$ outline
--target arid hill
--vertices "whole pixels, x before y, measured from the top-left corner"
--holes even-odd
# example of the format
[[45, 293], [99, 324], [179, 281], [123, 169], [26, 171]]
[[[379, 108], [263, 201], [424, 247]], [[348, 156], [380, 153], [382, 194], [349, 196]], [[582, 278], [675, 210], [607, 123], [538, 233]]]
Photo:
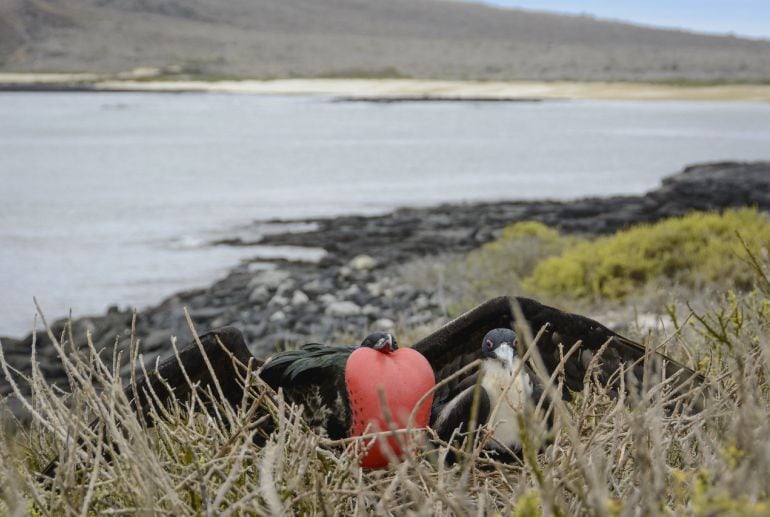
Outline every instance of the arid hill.
[[770, 81], [770, 41], [654, 29], [578, 16], [570, 16], [491, 7], [440, 0], [3, 0], [0, 4], [0, 71], [117, 72], [140, 67], [159, 67], [201, 76], [282, 77], [405, 77], [469, 79], [678, 80], [695, 81], [727, 80], [742, 81]]

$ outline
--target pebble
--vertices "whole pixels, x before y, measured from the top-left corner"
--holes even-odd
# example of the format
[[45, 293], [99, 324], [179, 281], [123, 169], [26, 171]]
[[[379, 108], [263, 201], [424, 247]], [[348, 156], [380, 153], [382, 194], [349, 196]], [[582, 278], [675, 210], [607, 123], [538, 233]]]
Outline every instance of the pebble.
[[431, 312], [426, 311], [407, 317], [406, 322], [407, 326], [416, 326], [428, 323], [436, 319], [436, 315]]
[[419, 310], [422, 310], [427, 308], [431, 305], [428, 296], [427, 298], [424, 294], [420, 294], [414, 301], [414, 307]]
[[373, 269], [377, 266], [377, 261], [371, 256], [362, 254], [355, 257], [348, 263], [348, 267], [353, 270], [362, 271], [368, 271]]
[[258, 286], [263, 286], [269, 289], [276, 289], [284, 282], [290, 279], [291, 275], [288, 271], [279, 269], [275, 269], [271, 270], [266, 270], [258, 273], [249, 281], [248, 286], [249, 289], [253, 289]]
[[300, 290], [295, 290], [292, 296], [291, 303], [296, 306], [299, 305], [303, 305], [308, 303], [310, 299], [307, 294]]
[[373, 324], [373, 328], [378, 330], [387, 331], [392, 331], [395, 327], [395, 323], [393, 320], [386, 318], [381, 318], [376, 320]]
[[338, 300], [336, 296], [330, 293], [326, 293], [319, 296], [318, 299], [322, 304], [326, 305], [330, 305], [336, 303]]
[[244, 326], [243, 331], [247, 336], [252, 338], [256, 338], [260, 337], [264, 335], [267, 329], [267, 322], [262, 321], [256, 324], [248, 324]]
[[268, 263], [264, 262], [252, 262], [247, 265], [247, 271], [250, 273], [262, 272], [269, 269], [274, 269], [276, 268], [275, 264]]
[[325, 311], [327, 315], [340, 317], [351, 316], [361, 314], [361, 307], [354, 303], [349, 301], [337, 301], [328, 305]]
[[302, 289], [306, 292], [315, 294], [320, 292], [325, 291], [320, 280], [319, 279], [315, 279], [302, 285]]
[[251, 293], [249, 296], [249, 302], [257, 304], [263, 304], [267, 302], [270, 298], [270, 291], [266, 286], [262, 285], [258, 285]]
[[276, 294], [268, 303], [269, 306], [278, 306], [283, 307], [289, 304], [289, 299], [279, 294]]
[[352, 284], [351, 286], [346, 289], [342, 290], [341, 293], [343, 298], [352, 298], [361, 293], [361, 290], [359, 286], [355, 284]]

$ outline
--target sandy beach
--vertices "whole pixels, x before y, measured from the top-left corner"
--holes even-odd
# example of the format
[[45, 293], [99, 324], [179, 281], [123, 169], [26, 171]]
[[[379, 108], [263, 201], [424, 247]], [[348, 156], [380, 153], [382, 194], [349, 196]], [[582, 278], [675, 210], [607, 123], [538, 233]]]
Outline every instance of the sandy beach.
[[3, 73], [0, 77], [0, 90], [74, 90], [160, 92], [208, 92], [265, 95], [311, 95], [371, 99], [474, 99], [485, 100], [564, 99], [626, 100], [658, 100], [723, 101], [770, 102], [770, 85], [762, 84], [676, 85], [658, 83], [538, 81], [459, 81], [404, 79], [298, 79], [205, 81], [189, 80], [158, 80], [150, 79], [132, 80], [104, 78], [96, 74], [25, 74]]

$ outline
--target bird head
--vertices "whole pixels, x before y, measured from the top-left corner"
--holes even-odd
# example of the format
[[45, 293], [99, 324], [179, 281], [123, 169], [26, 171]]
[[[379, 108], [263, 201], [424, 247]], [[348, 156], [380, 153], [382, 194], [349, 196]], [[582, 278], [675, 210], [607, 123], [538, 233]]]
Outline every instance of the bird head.
[[518, 355], [516, 347], [517, 343], [517, 336], [515, 332], [508, 328], [498, 328], [490, 331], [485, 335], [482, 344], [482, 357], [500, 361], [507, 367], [511, 371], [514, 359]]
[[398, 349], [396, 338], [392, 334], [383, 332], [375, 332], [370, 334], [361, 342], [360, 346], [363, 347], [372, 348], [378, 351], [387, 353], [392, 352]]

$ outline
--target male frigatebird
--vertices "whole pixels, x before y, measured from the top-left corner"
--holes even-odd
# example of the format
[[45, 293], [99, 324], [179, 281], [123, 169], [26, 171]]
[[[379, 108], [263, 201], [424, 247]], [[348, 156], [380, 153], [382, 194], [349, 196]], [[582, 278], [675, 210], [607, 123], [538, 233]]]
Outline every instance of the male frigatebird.
[[[205, 334], [197, 341], [180, 351], [179, 360], [166, 361], [154, 372], [139, 381], [131, 406], [144, 414], [145, 421], [152, 426], [151, 408], [174, 400], [181, 401], [191, 395], [191, 385], [198, 385], [198, 394], [209, 409], [224, 400], [234, 406], [242, 401], [244, 394], [242, 382], [247, 368], [256, 368], [260, 378], [276, 391], [280, 391], [286, 400], [302, 408], [302, 416], [310, 427], [326, 434], [333, 439], [389, 431], [391, 427], [402, 429], [411, 424], [416, 428], [426, 427], [429, 422], [435, 377], [431, 366], [419, 352], [409, 348], [399, 349], [395, 337], [390, 333], [376, 332], [369, 335], [358, 345], [340, 346], [311, 343], [300, 348], [275, 354], [263, 363], [251, 356], [240, 332], [236, 328], [229, 327]], [[381, 467], [387, 465], [391, 456], [401, 456], [401, 443], [396, 438], [383, 436], [367, 440], [361, 464], [366, 467]], [[58, 461], [54, 460], [43, 471], [43, 477], [52, 477]], [[131, 400], [135, 388], [128, 387], [125, 395]], [[174, 390], [172, 394], [163, 386], [164, 382]], [[269, 423], [264, 429], [272, 430]]]
[[378, 332], [368, 335], [359, 346], [337, 346], [313, 343], [305, 345], [298, 349], [276, 354], [267, 360], [259, 375], [275, 390], [281, 389], [287, 401], [303, 406], [303, 417], [312, 428], [325, 429], [331, 439], [346, 437], [350, 428], [352, 413], [349, 392], [346, 385], [346, 365], [351, 354], [359, 348], [369, 348], [381, 353], [390, 353], [398, 349], [397, 341], [392, 334]]
[[[414, 410], [415, 415], [412, 424], [416, 427], [425, 427], [429, 422], [432, 398], [430, 391], [435, 385], [434, 373], [429, 363], [420, 353], [408, 348], [398, 349], [395, 337], [388, 333], [376, 332], [366, 337], [359, 346], [333, 346], [321, 344], [308, 344], [296, 350], [276, 354], [267, 361], [260, 372], [260, 377], [275, 390], [281, 389], [286, 399], [302, 407], [305, 420], [312, 428], [325, 430], [332, 439], [386, 431], [391, 427], [405, 428]], [[402, 452], [396, 438], [384, 439], [385, 443], [377, 441], [361, 463], [368, 467], [381, 467], [387, 465], [389, 451], [397, 456]]]
[[[423, 355], [433, 369], [436, 383], [440, 383], [478, 358], [479, 347], [488, 331], [499, 328], [527, 327], [540, 335], [536, 343], [537, 351], [548, 374], [553, 373], [566, 353], [576, 346], [563, 362], [563, 399], [570, 400], [572, 391], [581, 391], [589, 364], [596, 367], [595, 379], [617, 390], [622, 384], [627, 389], [641, 389], [645, 374], [654, 374], [668, 378], [672, 389], [683, 393], [704, 382], [703, 376], [675, 361], [619, 335], [592, 319], [553, 308], [527, 298], [499, 297], [488, 301], [449, 322], [413, 345], [412, 349]], [[208, 332], [180, 351], [178, 359], [174, 356], [161, 363], [150, 375], [137, 381], [136, 392], [131, 386], [125, 390], [130, 399], [136, 393], [135, 406], [143, 417], [150, 419], [150, 406], [187, 401], [194, 384], [202, 389], [199, 393], [209, 393], [213, 403], [225, 401], [234, 405], [244, 398], [242, 378], [247, 368], [257, 369], [265, 364], [250, 353], [240, 332], [234, 326]], [[435, 424], [441, 409], [467, 387], [467, 379], [454, 379], [441, 385], [434, 395], [431, 425]], [[271, 378], [268, 372], [267, 383], [291, 392], [292, 376], [281, 375]], [[330, 420], [326, 430], [333, 436], [346, 432], [344, 416], [341, 421]], [[339, 378], [325, 377], [325, 381], [339, 386]], [[624, 375], [617, 374], [623, 367], [627, 368]], [[314, 354], [312, 346], [307, 352]], [[699, 404], [694, 398], [691, 404]]]

